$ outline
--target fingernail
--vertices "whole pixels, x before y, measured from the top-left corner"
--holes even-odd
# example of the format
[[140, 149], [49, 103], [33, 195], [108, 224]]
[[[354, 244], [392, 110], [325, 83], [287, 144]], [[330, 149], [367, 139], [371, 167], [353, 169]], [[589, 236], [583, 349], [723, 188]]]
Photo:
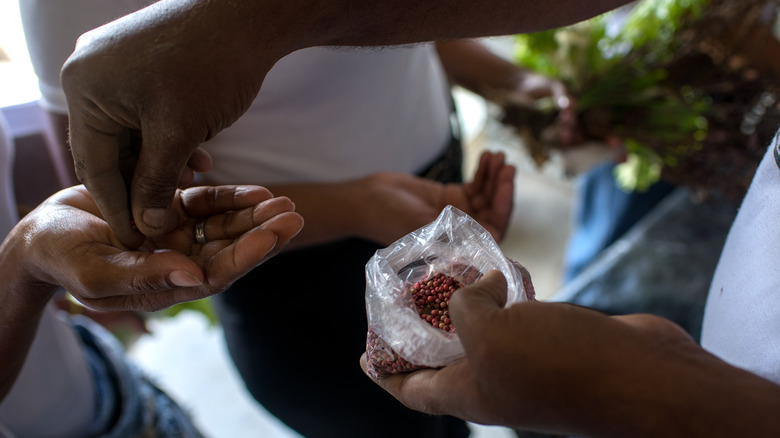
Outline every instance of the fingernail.
[[167, 210], [160, 208], [150, 208], [143, 211], [142, 218], [145, 224], [151, 228], [160, 229], [164, 228], [167, 215]]
[[181, 287], [192, 287], [201, 285], [202, 283], [199, 279], [187, 272], [182, 270], [178, 270], [170, 273], [169, 278], [170, 281], [173, 285]]

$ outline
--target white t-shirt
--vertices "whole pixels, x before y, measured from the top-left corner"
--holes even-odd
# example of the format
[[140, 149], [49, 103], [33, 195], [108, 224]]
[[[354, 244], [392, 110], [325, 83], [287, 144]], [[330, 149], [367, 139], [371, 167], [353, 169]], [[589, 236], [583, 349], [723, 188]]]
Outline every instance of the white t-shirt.
[[[421, 170], [442, 152], [450, 137], [450, 99], [448, 85], [432, 43], [385, 48], [309, 48], [293, 53], [279, 61], [267, 75], [260, 92], [250, 109], [240, 120], [203, 145], [213, 155], [214, 167], [201, 181], [210, 184], [246, 183], [251, 184], [269, 184], [287, 182], [327, 182], [359, 177], [372, 172], [384, 170], [414, 172]], [[20, 6], [32, 62], [39, 79], [44, 108], [64, 114], [68, 109], [59, 82], [60, 67], [72, 51], [77, 37], [84, 32], [149, 4], [150, 0], [23, 0]]]
[[77, 38], [87, 31], [154, 3], [156, 0], [78, 0], [74, 1], [58, 0], [19, 0], [19, 7], [29, 53], [35, 73], [38, 77], [42, 96], [41, 104], [46, 109], [63, 114], [67, 113], [67, 104], [61, 88], [59, 76], [62, 65], [74, 50]]
[[773, 155], [779, 140], [777, 135], [761, 163], [730, 231], [714, 275], [705, 309], [701, 340], [703, 347], [730, 363], [780, 384], [780, 226], [780, 171]]

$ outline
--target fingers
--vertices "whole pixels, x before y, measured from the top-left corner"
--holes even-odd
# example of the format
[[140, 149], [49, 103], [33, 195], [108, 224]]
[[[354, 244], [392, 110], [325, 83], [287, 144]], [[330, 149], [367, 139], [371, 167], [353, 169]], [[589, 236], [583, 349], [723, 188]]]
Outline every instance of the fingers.
[[472, 194], [480, 193], [489, 194], [494, 192], [498, 183], [502, 180], [502, 171], [506, 168], [515, 168], [506, 164], [506, 155], [502, 152], [496, 152], [484, 151], [480, 157], [479, 165], [472, 181], [469, 189]]
[[138, 248], [143, 242], [145, 237], [133, 226], [128, 197], [128, 188], [121, 172], [118, 152], [129, 147], [129, 136], [125, 136], [122, 127], [110, 121], [100, 121], [104, 125], [99, 128], [87, 125], [78, 116], [70, 117], [70, 144], [74, 158], [76, 174], [92, 195], [103, 217], [112, 229], [122, 244], [129, 248]]
[[514, 184], [515, 170], [514, 166], [505, 166], [500, 169], [495, 188], [490, 202], [492, 213], [497, 230], [499, 234], [495, 240], [500, 241], [504, 236], [509, 225], [514, 203]]
[[473, 181], [462, 186], [468, 200], [470, 211], [491, 233], [496, 241], [500, 241], [506, 232], [513, 207], [514, 195], [514, 185], [515, 167], [507, 164], [503, 153], [486, 151], [481, 155], [479, 165]]
[[182, 191], [180, 197], [182, 205], [186, 213], [192, 217], [204, 217], [229, 211], [239, 210], [254, 206], [274, 197], [266, 188], [259, 186], [226, 186], [211, 187], [194, 187]]
[[260, 227], [263, 230], [269, 231], [275, 234], [277, 237], [276, 251], [285, 245], [300, 232], [304, 224], [303, 216], [293, 212], [286, 212], [281, 214], [276, 215], [272, 218], [265, 221]]
[[211, 241], [236, 238], [245, 232], [255, 227], [265, 225], [268, 227], [267, 222], [284, 213], [293, 212], [295, 207], [291, 200], [285, 197], [272, 198], [255, 205], [251, 203], [251, 207], [245, 208], [238, 211], [232, 211], [228, 213], [209, 216], [205, 219], [204, 232], [207, 241]]
[[495, 192], [501, 170], [505, 165], [505, 155], [500, 152], [496, 153], [488, 154], [486, 166], [487, 170], [483, 184], [483, 193], [490, 194]]
[[183, 188], [190, 186], [194, 180], [195, 176], [195, 172], [204, 173], [211, 170], [213, 163], [210, 154], [202, 148], [197, 148], [190, 157], [187, 164], [180, 177], [178, 187]]
[[484, 151], [480, 156], [479, 162], [474, 176], [471, 183], [471, 190], [474, 192], [478, 192], [482, 191], [486, 179], [488, 174], [488, 164], [492, 153], [488, 151]]
[[211, 170], [213, 163], [212, 159], [210, 155], [204, 148], [198, 147], [193, 152], [188, 161], [187, 166], [196, 172], [205, 173]]
[[288, 212], [273, 217], [262, 225], [240, 236], [236, 241], [219, 252], [210, 259], [207, 268], [207, 281], [210, 289], [221, 292], [240, 277], [261, 263], [276, 252], [299, 232], [303, 224], [303, 218], [296, 213]]
[[[422, 412], [433, 415], [446, 415], [461, 414], [461, 418], [468, 418], [467, 410], [462, 407], [463, 403], [475, 394], [466, 389], [473, 380], [467, 362], [462, 360], [457, 363], [441, 369], [426, 369], [384, 377], [373, 380], [377, 384], [407, 407]], [[370, 377], [367, 373], [367, 358], [365, 352], [360, 359], [360, 365], [366, 375]]]
[[132, 180], [130, 194], [132, 211], [136, 226], [146, 236], [155, 237], [170, 231], [178, 224], [177, 213], [170, 207], [188, 160], [197, 146], [185, 138], [178, 138], [175, 133], [170, 133], [168, 128], [153, 122], [142, 128], [144, 142], [139, 154]]
[[180, 302], [196, 300], [207, 295], [201, 286], [205, 275], [193, 260], [176, 251], [162, 250], [153, 253], [138, 251], [122, 251], [112, 249], [101, 257], [92, 257], [78, 267], [75, 278], [66, 278], [63, 285], [82, 303], [92, 308], [102, 310], [125, 310], [154, 311], [169, 307]]
[[499, 271], [490, 271], [481, 279], [475, 283], [461, 288], [453, 295], [449, 304], [449, 311], [459, 337], [468, 355], [471, 349], [482, 345], [485, 340], [484, 335], [487, 321], [495, 321], [496, 314], [502, 310], [506, 302], [507, 296], [507, 283], [503, 274]]

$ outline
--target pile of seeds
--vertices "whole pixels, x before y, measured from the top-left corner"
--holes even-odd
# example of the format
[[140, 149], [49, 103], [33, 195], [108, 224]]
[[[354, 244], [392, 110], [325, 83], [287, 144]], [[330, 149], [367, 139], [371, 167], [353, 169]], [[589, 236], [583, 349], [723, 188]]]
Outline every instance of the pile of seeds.
[[403, 358], [391, 349], [373, 330], [369, 329], [368, 331], [366, 352], [367, 356], [367, 370], [370, 376], [375, 378], [409, 372], [427, 367], [413, 364]]
[[455, 291], [464, 286], [454, 278], [444, 274], [438, 273], [428, 279], [419, 281], [412, 287], [411, 292], [418, 312], [421, 318], [432, 325], [434, 328], [438, 328], [448, 332], [454, 332], [454, 327], [449, 317], [448, 308], [450, 298]]
[[[453, 293], [464, 285], [452, 277], [441, 273], [437, 274], [415, 283], [410, 290], [411, 297], [422, 320], [426, 321], [434, 327], [451, 333], [455, 331], [449, 315], [449, 301]], [[373, 330], [369, 330], [367, 340], [368, 372], [374, 378], [408, 372], [427, 367], [413, 364], [403, 358], [393, 351]]]

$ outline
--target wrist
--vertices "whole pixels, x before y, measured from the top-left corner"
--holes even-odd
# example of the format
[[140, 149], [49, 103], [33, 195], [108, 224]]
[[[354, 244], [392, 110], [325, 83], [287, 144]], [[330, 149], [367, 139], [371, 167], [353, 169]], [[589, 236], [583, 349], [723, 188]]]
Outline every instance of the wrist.
[[[314, 46], [329, 45], [341, 35], [346, 34], [346, 30], [339, 30], [335, 28], [342, 20], [338, 19], [340, 15], [335, 13], [335, 9], [326, 2], [305, 3], [292, 0], [272, 0], [266, 1], [246, 0], [232, 1], [188, 0], [193, 13], [202, 13], [204, 18], [200, 21], [210, 28], [213, 36], [215, 30], [213, 22], [231, 32], [225, 32], [225, 49], [236, 50], [244, 54], [255, 54], [255, 59], [275, 61], [297, 50]], [[249, 37], [234, 38], [234, 35], [245, 35]], [[170, 0], [176, 3], [180, 0]]]
[[348, 209], [353, 214], [348, 215], [349, 224], [349, 228], [355, 236], [365, 240], [376, 241], [379, 237], [376, 232], [376, 228], [377, 218], [372, 215], [377, 212], [376, 203], [382, 203], [380, 185], [376, 182], [377, 174], [372, 174], [356, 180], [349, 184], [348, 183], [350, 196], [345, 197], [345, 201]]
[[58, 287], [50, 276], [45, 274], [46, 270], [37, 266], [34, 260], [39, 260], [39, 256], [35, 254], [36, 250], [36, 232], [23, 219], [9, 234], [0, 247], [0, 278], [3, 278], [3, 284], [0, 288], [0, 294], [6, 304], [11, 303], [6, 308], [26, 309], [36, 311], [43, 308], [53, 295]]

